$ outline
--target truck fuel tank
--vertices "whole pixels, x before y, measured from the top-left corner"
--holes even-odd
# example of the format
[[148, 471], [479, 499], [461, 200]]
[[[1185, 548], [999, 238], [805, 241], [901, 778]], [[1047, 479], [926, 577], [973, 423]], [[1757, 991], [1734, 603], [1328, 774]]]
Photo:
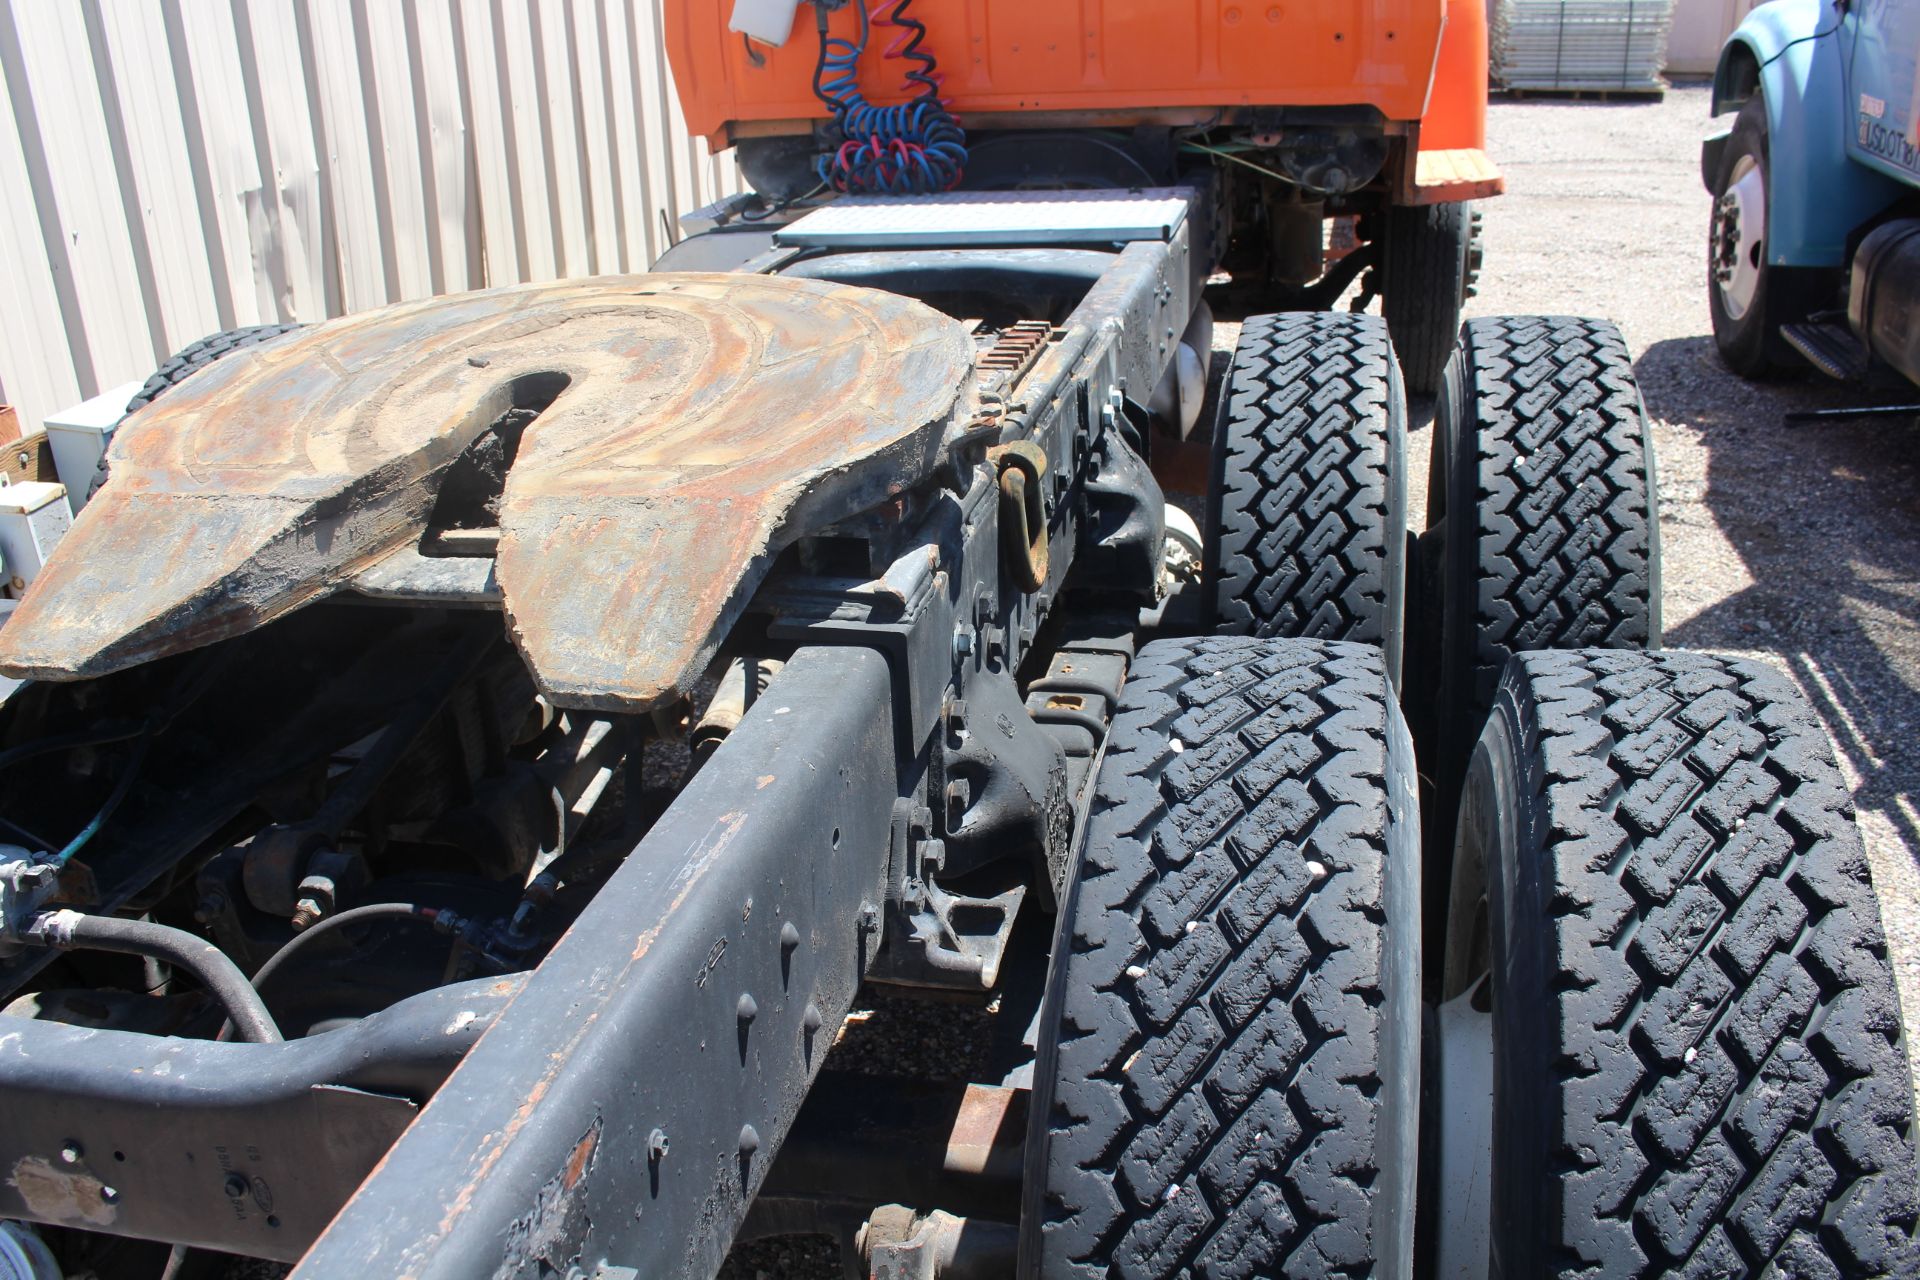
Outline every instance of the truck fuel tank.
[[1852, 259], [1847, 303], [1849, 325], [1874, 355], [1912, 381], [1920, 382], [1920, 307], [1920, 217], [1889, 221], [1868, 233]]

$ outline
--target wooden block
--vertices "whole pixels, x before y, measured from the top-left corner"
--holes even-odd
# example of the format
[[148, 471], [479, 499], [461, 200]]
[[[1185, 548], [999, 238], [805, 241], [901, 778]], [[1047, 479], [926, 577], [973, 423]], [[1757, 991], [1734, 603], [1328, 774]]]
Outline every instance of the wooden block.
[[17, 438], [0, 444], [0, 480], [7, 484], [30, 482], [58, 482], [52, 452], [44, 432], [23, 438]]
[[0, 404], [0, 444], [6, 444], [19, 439], [22, 433], [17, 413], [13, 406]]
[[1487, 198], [1502, 193], [1505, 187], [1504, 178], [1485, 151], [1480, 149], [1419, 150], [1416, 158], [1413, 189], [1401, 194], [1401, 202], [1421, 205]]

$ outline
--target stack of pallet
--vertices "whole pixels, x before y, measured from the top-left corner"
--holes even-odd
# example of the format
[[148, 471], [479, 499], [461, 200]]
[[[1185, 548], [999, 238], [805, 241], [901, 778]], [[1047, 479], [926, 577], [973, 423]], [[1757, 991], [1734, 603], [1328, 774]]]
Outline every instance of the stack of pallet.
[[1494, 82], [1507, 90], [1647, 94], [1659, 94], [1665, 87], [1660, 75], [1665, 60], [1673, 0], [1496, 0], [1491, 31], [1491, 66]]

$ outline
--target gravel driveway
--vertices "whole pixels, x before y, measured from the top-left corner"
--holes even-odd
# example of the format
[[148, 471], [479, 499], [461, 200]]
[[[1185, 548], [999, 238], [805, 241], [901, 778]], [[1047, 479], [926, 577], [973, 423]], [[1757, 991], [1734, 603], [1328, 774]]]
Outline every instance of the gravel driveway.
[[[1669, 646], [1737, 653], [1770, 661], [1797, 681], [1827, 724], [1856, 801], [1886, 920], [1909, 1027], [1920, 1027], [1920, 750], [1913, 733], [1920, 716], [1920, 478], [1911, 459], [1915, 426], [1901, 419], [1787, 429], [1781, 416], [1790, 409], [1920, 399], [1900, 391], [1857, 392], [1810, 377], [1756, 386], [1728, 374], [1714, 355], [1706, 302], [1705, 239], [1710, 202], [1699, 177], [1699, 141], [1709, 128], [1707, 90], [1675, 87], [1661, 103], [1496, 102], [1491, 110], [1489, 148], [1509, 178], [1507, 195], [1484, 203], [1487, 265], [1468, 314], [1571, 313], [1613, 318], [1630, 346], [1655, 429], [1663, 538], [1665, 634]], [[851, 1051], [864, 1071], [943, 1076], [956, 1055], [944, 1028], [908, 1014], [829, 1059], [840, 1066]], [[835, 1248], [822, 1238], [792, 1237], [737, 1249], [726, 1275], [732, 1280], [836, 1277]], [[1430, 426], [1410, 437], [1414, 512], [1422, 511]], [[1238, 325], [1216, 328], [1216, 352], [1231, 352]], [[1431, 406], [1415, 406], [1416, 423], [1430, 419]]]

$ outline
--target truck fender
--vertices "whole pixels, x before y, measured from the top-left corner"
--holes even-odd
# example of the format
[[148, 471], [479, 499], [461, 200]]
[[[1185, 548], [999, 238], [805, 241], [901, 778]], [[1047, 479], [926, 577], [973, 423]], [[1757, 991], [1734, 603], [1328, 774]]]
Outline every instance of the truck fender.
[[[1829, 0], [1775, 0], [1752, 10], [1723, 47], [1713, 81], [1711, 113], [1716, 116], [1737, 110], [1759, 91], [1767, 110], [1769, 160], [1768, 255], [1773, 265], [1795, 267], [1843, 267], [1852, 232], [1906, 192], [1901, 183], [1849, 160], [1844, 146], [1855, 115], [1848, 100], [1839, 17]], [[1727, 136], [1724, 131], [1702, 144], [1703, 179], [1711, 188]]]

